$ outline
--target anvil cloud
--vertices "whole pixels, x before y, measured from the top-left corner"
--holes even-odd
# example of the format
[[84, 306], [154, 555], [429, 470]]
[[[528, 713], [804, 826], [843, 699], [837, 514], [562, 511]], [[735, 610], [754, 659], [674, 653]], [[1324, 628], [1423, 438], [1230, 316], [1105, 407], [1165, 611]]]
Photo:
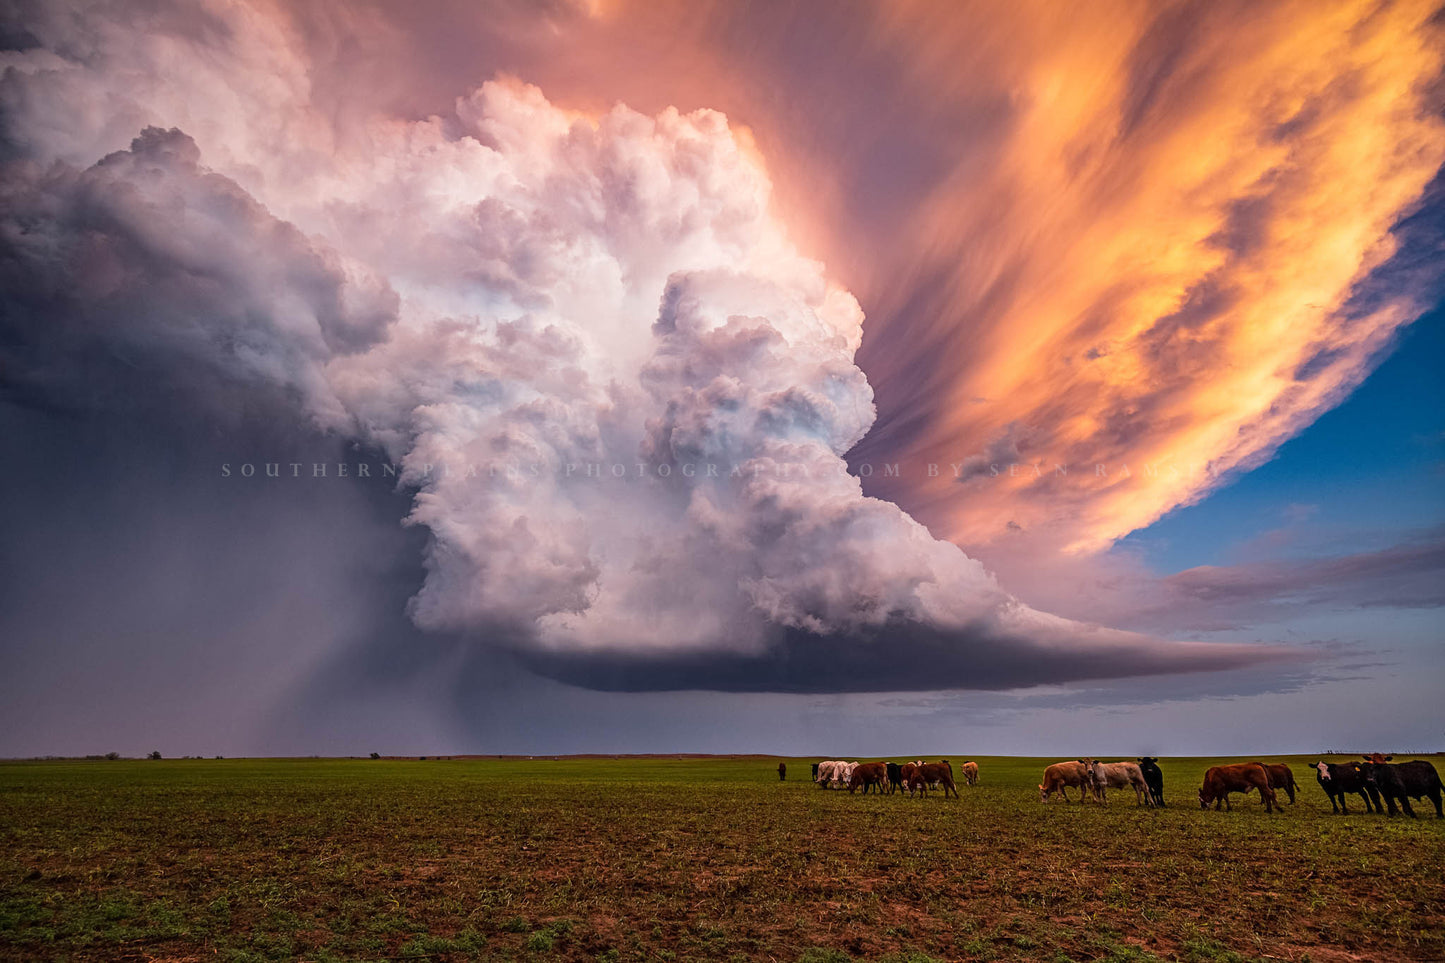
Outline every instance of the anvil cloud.
[[[1080, 34], [1042, 9], [1026, 10], [1028, 50], [985, 36], [977, 59], [942, 82], [955, 36], [928, 11], [880, 7], [876, 43], [915, 51], [892, 82], [954, 103], [986, 99], [998, 113], [991, 132], [890, 215], [900, 246], [873, 240], [874, 271], [858, 251], [838, 255], [842, 274], [870, 306], [871, 365], [860, 301], [793, 238], [814, 244], [838, 195], [824, 183], [816, 203], [775, 199], [768, 140], [711, 109], [558, 106], [544, 89], [505, 75], [462, 90], [448, 109], [417, 118], [345, 91], [318, 49], [327, 35], [373, 39], [397, 29], [383, 14], [219, 3], [169, 6], [37, 5], [27, 11], [0, 78], [4, 161], [0, 248], [7, 294], [0, 351], [6, 393], [24, 404], [78, 409], [148, 404], [234, 417], [257, 397], [291, 404], [298, 420], [386, 454], [415, 496], [408, 521], [429, 531], [425, 581], [408, 610], [417, 625], [515, 651], [538, 671], [600, 688], [843, 689], [986, 687], [1248, 666], [1290, 657], [1274, 647], [1172, 642], [1055, 617], [1019, 603], [979, 563], [890, 501], [867, 495], [844, 461], [875, 424], [874, 390], [859, 363], [920, 414], [907, 433], [877, 432], [864, 444], [939, 463], [994, 449], [1070, 462], [1205, 462], [1207, 477], [1140, 492], [1088, 481], [968, 487], [944, 476], [890, 494], [958, 543], [986, 542], [1006, 525], [1050, 528], [1063, 548], [1097, 549], [1263, 456], [1361, 378], [1392, 331], [1419, 311], [1409, 292], [1370, 298], [1367, 278], [1392, 252], [1389, 232], [1445, 158], [1445, 132], [1424, 107], [1424, 84], [1440, 70], [1422, 10], [1403, 4], [1375, 16], [1269, 11], [1237, 24], [1223, 14], [1154, 16], [1129, 6], [1109, 29]], [[581, 37], [677, 14], [605, 8], [557, 13]], [[573, 468], [612, 461], [647, 466], [641, 477], [610, 486]], [[481, 476], [426, 467], [498, 462], [538, 467], [538, 472]], [[831, 262], [846, 239], [817, 242]], [[716, 477], [681, 467], [725, 465]], [[1170, 48], [1169, 72], [1150, 58]]]
[[[1445, 129], [1439, 110], [1445, 39], [1434, 3], [1250, 4], [1122, 4], [1111, 17], [1090, 6], [1061, 14], [1057, 5], [1022, 5], [1023, 50], [964, 39], [964, 19], [935, 23], [904, 6], [885, 19], [897, 44], [918, 52], [912, 80], [947, 101], [967, 100], [975, 83], [1010, 100], [997, 131], [936, 179], [905, 222], [919, 279], [934, 281], [923, 310], [869, 310], [884, 319], [908, 315], [911, 338], [892, 340], [885, 321], [864, 366], [884, 384], [905, 381], [912, 395], [898, 404], [915, 423], [911, 438], [897, 444], [917, 460], [956, 463], [972, 455], [1045, 468], [1003, 478], [919, 478], [901, 498], [936, 530], [963, 544], [983, 546], [1021, 528], [1066, 551], [1092, 552], [1217, 488], [1232, 475], [1256, 466], [1355, 387], [1376, 365], [1398, 329], [1432, 305], [1439, 277], [1376, 275], [1399, 248], [1390, 228], [1417, 203], [1445, 160]], [[952, 63], [950, 51], [982, 47], [966, 68]], [[1051, 470], [1056, 463], [1086, 469], [1065, 479]]]

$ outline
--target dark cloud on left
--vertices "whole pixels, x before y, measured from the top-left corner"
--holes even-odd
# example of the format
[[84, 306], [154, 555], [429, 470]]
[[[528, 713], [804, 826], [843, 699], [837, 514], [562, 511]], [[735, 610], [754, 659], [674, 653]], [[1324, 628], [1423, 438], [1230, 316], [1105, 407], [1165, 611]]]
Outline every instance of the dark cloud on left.
[[274, 216], [235, 183], [202, 167], [197, 145], [181, 131], [146, 128], [130, 146], [80, 172], [61, 162], [11, 161], [0, 183], [0, 278], [7, 295], [0, 310], [2, 389], [19, 403], [113, 409], [157, 404], [225, 421], [269, 393], [344, 428], [346, 415], [330, 394], [319, 368], [331, 357], [366, 348], [382, 339], [397, 313], [398, 297], [385, 282], [345, 266], [335, 252]]
[[[396, 317], [396, 293], [278, 218], [230, 180], [205, 169], [194, 141], [180, 131], [151, 128], [87, 169], [10, 157], [0, 184], [0, 428], [12, 466], [0, 480], [0, 543], [8, 576], [0, 590], [4, 728], [13, 737], [0, 751], [254, 751], [266, 720], [314, 664], [378, 631], [415, 633], [400, 615], [415, 584], [419, 533], [401, 527], [410, 499], [385, 483], [362, 486], [309, 478], [244, 482], [222, 476], [222, 464], [258, 461], [334, 464], [376, 458], [333, 430], [345, 423], [318, 371], [326, 359], [374, 344]], [[271, 745], [301, 752], [307, 736], [270, 733]]]

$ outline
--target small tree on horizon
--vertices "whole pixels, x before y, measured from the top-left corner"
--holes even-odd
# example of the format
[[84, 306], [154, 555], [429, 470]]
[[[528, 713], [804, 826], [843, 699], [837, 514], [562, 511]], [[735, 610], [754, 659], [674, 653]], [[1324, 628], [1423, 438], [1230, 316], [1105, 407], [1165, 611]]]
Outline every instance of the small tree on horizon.
[[158, 760], [162, 759], [161, 753], [157, 750], [150, 752], [149, 758], [152, 760]]

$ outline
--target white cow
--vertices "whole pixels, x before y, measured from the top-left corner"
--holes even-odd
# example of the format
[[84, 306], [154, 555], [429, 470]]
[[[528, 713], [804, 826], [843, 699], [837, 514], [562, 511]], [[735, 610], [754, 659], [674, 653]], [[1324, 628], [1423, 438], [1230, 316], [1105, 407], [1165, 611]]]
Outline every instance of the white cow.
[[1134, 788], [1136, 794], [1136, 805], [1154, 806], [1153, 800], [1143, 776], [1140, 766], [1134, 762], [1102, 763], [1090, 760], [1089, 772], [1095, 797], [1099, 802], [1107, 804], [1106, 789]]

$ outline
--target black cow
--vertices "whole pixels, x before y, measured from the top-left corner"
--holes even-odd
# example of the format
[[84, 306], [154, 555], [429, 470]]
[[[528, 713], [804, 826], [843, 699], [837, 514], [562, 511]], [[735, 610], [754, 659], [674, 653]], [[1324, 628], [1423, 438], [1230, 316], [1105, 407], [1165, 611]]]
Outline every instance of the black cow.
[[1140, 757], [1138, 761], [1149, 793], [1155, 806], [1160, 807], [1165, 807], [1163, 793], [1163, 779], [1162, 772], [1158, 766], [1158, 759], [1154, 757]]
[[891, 794], [902, 789], [903, 784], [900, 765], [892, 762], [886, 763], [887, 779], [888, 786], [887, 791]]
[[1367, 812], [1383, 812], [1378, 793], [1369, 779], [1365, 766], [1357, 762], [1331, 764], [1320, 761], [1312, 764], [1316, 772], [1317, 781], [1330, 798], [1333, 812], [1348, 814], [1345, 797], [1347, 793], [1356, 793], [1363, 799]]
[[815, 762], [811, 764], [812, 781], [816, 784], [818, 775], [819, 763]]
[[1376, 753], [1366, 757], [1367, 779], [1385, 800], [1391, 817], [1398, 815], [1396, 801], [1410, 818], [1417, 818], [1408, 800], [1428, 798], [1433, 802], [1438, 818], [1445, 818], [1442, 814], [1442, 784], [1439, 774], [1428, 761], [1416, 760], [1393, 765], [1388, 762], [1393, 757]]

